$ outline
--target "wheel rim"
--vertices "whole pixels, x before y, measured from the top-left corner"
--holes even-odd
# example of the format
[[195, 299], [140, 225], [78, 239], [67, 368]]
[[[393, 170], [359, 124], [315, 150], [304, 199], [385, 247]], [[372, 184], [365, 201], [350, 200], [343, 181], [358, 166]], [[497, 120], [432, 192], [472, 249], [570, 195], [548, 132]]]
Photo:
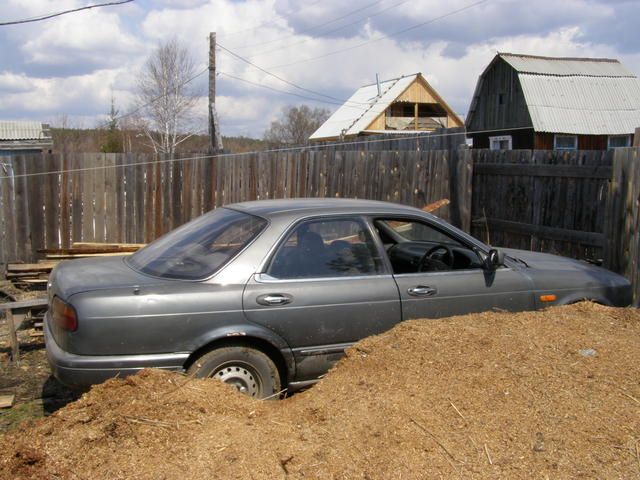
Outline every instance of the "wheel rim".
[[212, 374], [211, 377], [233, 386], [241, 393], [245, 394], [252, 397], [260, 396], [262, 388], [260, 378], [253, 369], [246, 365], [241, 364], [235, 363], [222, 365], [216, 368]]

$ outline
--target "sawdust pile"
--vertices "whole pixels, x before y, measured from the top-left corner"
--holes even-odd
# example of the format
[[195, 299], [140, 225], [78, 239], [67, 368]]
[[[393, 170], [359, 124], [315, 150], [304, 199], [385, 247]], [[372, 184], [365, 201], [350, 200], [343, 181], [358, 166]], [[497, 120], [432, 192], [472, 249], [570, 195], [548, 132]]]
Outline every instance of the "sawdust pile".
[[386, 334], [361, 341], [318, 386], [284, 401], [254, 401], [217, 382], [188, 379], [179, 375], [150, 370], [126, 379], [108, 381], [50, 417], [0, 437], [0, 478], [86, 479], [337, 478], [387, 479], [402, 478], [636, 478], [640, 477], [640, 311], [583, 304], [533, 313], [487, 313], [434, 321], [408, 321]]

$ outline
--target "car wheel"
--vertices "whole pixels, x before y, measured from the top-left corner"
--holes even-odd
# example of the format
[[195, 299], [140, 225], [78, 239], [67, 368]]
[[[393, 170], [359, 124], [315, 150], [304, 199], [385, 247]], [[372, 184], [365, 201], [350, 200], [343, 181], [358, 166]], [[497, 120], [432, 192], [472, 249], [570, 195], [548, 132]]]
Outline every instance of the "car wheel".
[[239, 392], [255, 398], [273, 397], [281, 390], [281, 382], [278, 369], [274, 362], [263, 352], [248, 347], [234, 346], [215, 349], [200, 357], [188, 368], [187, 373], [197, 378], [214, 378], [234, 386]]

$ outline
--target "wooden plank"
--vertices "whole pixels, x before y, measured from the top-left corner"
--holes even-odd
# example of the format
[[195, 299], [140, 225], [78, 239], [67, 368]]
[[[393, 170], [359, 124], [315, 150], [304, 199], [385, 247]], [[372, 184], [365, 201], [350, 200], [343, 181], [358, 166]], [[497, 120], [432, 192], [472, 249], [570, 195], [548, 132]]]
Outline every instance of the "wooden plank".
[[36, 160], [29, 156], [20, 155], [15, 157], [14, 162], [15, 184], [16, 238], [17, 258], [26, 261], [30, 261], [34, 258], [30, 240], [29, 203], [29, 193], [26, 174], [27, 171], [26, 166], [27, 161]]
[[611, 167], [607, 166], [597, 165], [534, 165], [510, 163], [484, 163], [476, 165], [475, 172], [481, 175], [524, 176], [550, 177], [559, 178], [592, 178], [609, 179], [611, 176]]
[[[95, 170], [85, 170], [82, 174], [82, 207], [83, 211], [82, 218], [82, 241], [95, 241], [94, 230], [94, 174]], [[82, 156], [82, 164], [86, 167], [90, 167], [95, 165], [96, 154], [86, 154]]]
[[[604, 245], [605, 238], [603, 234], [599, 233], [588, 232], [538, 225], [533, 225], [525, 223], [513, 221], [509, 221], [492, 218], [487, 218], [486, 221], [489, 226], [493, 228], [509, 232], [527, 235], [535, 235], [555, 240], [579, 242], [590, 245], [600, 246]], [[485, 221], [483, 218], [481, 222]]]
[[145, 242], [145, 178], [146, 168], [140, 157], [137, 157], [135, 169], [136, 171], [136, 182], [134, 190], [135, 192], [135, 207], [136, 223], [133, 242]]
[[21, 310], [27, 308], [45, 307], [48, 305], [48, 301], [46, 297], [41, 297], [22, 301], [5, 303], [0, 304], [0, 311], [3, 311], [7, 312]]
[[16, 331], [13, 314], [11, 308], [4, 308], [5, 314], [5, 318], [8, 325], [9, 331], [9, 335], [11, 351], [11, 357], [13, 362], [18, 363], [20, 358], [19, 343], [17, 338]]
[[71, 175], [72, 186], [71, 189], [71, 225], [72, 230], [71, 239], [72, 242], [82, 240], [82, 219], [83, 215], [82, 196], [82, 190], [83, 186], [82, 179], [82, 172], [78, 170], [81, 168], [80, 157], [76, 154], [71, 157], [70, 162], [71, 167], [74, 171]]
[[101, 242], [105, 242], [106, 228], [105, 216], [106, 210], [106, 200], [105, 181], [106, 183], [105, 160], [106, 154], [101, 154], [95, 157], [96, 161], [95, 165], [96, 169], [94, 172], [94, 191], [95, 205], [94, 220], [95, 224], [94, 237], [94, 241]]
[[104, 172], [105, 186], [105, 228], [106, 234], [104, 238], [105, 242], [118, 242], [118, 223], [117, 198], [116, 187], [118, 180], [119, 171], [116, 167], [116, 154], [112, 153], [105, 154], [104, 163], [105, 168]]
[[18, 260], [16, 244], [15, 202], [14, 193], [14, 164], [13, 157], [3, 157], [2, 167], [0, 173], [3, 177], [0, 181], [0, 187], [2, 195], [2, 209], [4, 228], [3, 251], [4, 252], [5, 262]]
[[11, 394], [9, 395], [0, 395], [0, 409], [12, 408], [15, 398], [15, 394]]

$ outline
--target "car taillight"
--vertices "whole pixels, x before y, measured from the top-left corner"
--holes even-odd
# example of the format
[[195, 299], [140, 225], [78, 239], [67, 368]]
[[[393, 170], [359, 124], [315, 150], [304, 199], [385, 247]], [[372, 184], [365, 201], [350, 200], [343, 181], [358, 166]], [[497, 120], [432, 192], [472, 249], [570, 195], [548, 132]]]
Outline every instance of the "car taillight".
[[53, 323], [62, 328], [69, 331], [75, 331], [78, 326], [77, 315], [75, 309], [70, 305], [56, 297], [54, 297], [52, 304], [52, 317]]

